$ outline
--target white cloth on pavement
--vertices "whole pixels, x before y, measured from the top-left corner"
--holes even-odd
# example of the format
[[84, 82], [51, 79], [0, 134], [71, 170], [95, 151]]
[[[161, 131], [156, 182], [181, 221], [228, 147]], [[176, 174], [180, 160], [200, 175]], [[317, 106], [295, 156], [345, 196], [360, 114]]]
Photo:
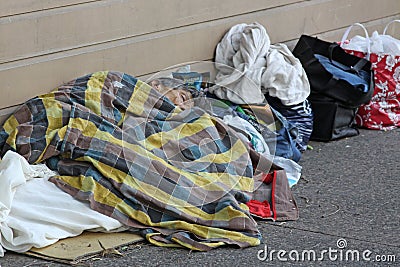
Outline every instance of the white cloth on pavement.
[[48, 181], [48, 178], [56, 174], [50, 170], [44, 164], [31, 165], [20, 155], [9, 150], [0, 162], [0, 257], [3, 257], [6, 250], [21, 252], [27, 251], [33, 247], [43, 247], [55, 243], [60, 239], [80, 235], [84, 230], [99, 231], [118, 231], [127, 229], [121, 223], [114, 219], [92, 210], [87, 203], [76, 200], [70, 195], [64, 192]]

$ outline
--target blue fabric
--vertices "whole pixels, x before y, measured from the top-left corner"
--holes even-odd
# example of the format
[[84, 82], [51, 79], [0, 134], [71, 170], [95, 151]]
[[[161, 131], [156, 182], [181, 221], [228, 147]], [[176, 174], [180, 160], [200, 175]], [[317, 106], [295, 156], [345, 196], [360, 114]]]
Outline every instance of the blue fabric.
[[[275, 150], [275, 156], [278, 156], [293, 160], [297, 163], [301, 157], [301, 153], [299, 149], [295, 140], [298, 138], [299, 134], [298, 128], [294, 124], [290, 122], [280, 113], [276, 110], [271, 107], [271, 109], [274, 113], [275, 117], [280, 121], [281, 127], [280, 129], [276, 131], [275, 140], [276, 145]], [[263, 131], [259, 128], [261, 128], [257, 121], [256, 121], [249, 116], [240, 112], [235, 112], [238, 116], [248, 121], [262, 134]], [[269, 142], [266, 138], [267, 145], [269, 143], [274, 143], [273, 141]], [[232, 107], [238, 106], [236, 104], [232, 104]]]
[[319, 54], [315, 54], [315, 56], [328, 72], [332, 74], [337, 79], [341, 79], [347, 81], [358, 89], [363, 92], [368, 92], [369, 88], [369, 85], [370, 75], [368, 72], [361, 70], [357, 71], [336, 61], [332, 61], [328, 58]]
[[273, 97], [268, 94], [264, 94], [269, 105], [279, 112], [282, 115], [291, 123], [298, 128], [298, 135], [295, 141], [298, 149], [303, 153], [307, 148], [313, 128], [313, 116], [312, 108], [308, 100], [306, 100], [299, 104], [289, 106], [283, 105], [279, 98]]
[[298, 135], [298, 129], [295, 125], [291, 123], [281, 114], [277, 111], [271, 107], [271, 109], [274, 113], [275, 117], [279, 120], [282, 126], [277, 132], [276, 148], [275, 155], [286, 158], [291, 159], [297, 163], [301, 158], [301, 153], [296, 144], [296, 139]]
[[[274, 109], [270, 106], [272, 111], [274, 114], [280, 125], [280, 129], [275, 132], [272, 132], [265, 127], [264, 125], [260, 125], [256, 119], [251, 116], [238, 111], [238, 107], [241, 106], [226, 100], [220, 100], [226, 104], [225, 108], [218, 109], [214, 109], [214, 115], [223, 118], [223, 116], [227, 114], [226, 111], [227, 107], [232, 113], [232, 115], [238, 116], [243, 119], [247, 121], [263, 136], [265, 141], [269, 145], [271, 152], [274, 151], [274, 155], [290, 159], [296, 162], [300, 160], [301, 156], [301, 152], [297, 144], [297, 141], [299, 137], [299, 130], [297, 126], [286, 119], [281, 113]], [[216, 96], [212, 94], [208, 94], [207, 97], [219, 100]], [[274, 148], [270, 147], [270, 146], [276, 145]]]

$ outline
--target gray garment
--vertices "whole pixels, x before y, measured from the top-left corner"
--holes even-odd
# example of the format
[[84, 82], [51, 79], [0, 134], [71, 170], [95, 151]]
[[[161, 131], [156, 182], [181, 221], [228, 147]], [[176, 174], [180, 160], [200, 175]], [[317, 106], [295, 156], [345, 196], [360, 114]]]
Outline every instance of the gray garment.
[[306, 74], [300, 62], [284, 44], [271, 45], [270, 40], [265, 28], [261, 25], [257, 23], [247, 25], [243, 23], [232, 27], [225, 35], [217, 46], [216, 50], [215, 65], [217, 72], [215, 81], [215, 85], [208, 90], [222, 99], [226, 99], [238, 104], [257, 104], [265, 102], [264, 94], [268, 92], [272, 96], [278, 97], [284, 105], [294, 105], [302, 102], [307, 98], [310, 93], [310, 85]]

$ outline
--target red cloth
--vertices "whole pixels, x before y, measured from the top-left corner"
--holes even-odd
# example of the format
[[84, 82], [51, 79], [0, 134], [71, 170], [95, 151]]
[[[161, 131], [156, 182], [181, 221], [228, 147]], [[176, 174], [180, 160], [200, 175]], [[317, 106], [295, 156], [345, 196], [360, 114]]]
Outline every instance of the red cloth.
[[272, 216], [271, 210], [268, 201], [263, 201], [263, 202], [256, 200], [251, 200], [245, 204], [249, 207], [250, 213], [261, 217], [264, 218], [268, 218]]
[[274, 176], [274, 172], [272, 173], [264, 174], [266, 175], [262, 178], [262, 182], [267, 183], [265, 184], [269, 184], [273, 182]]

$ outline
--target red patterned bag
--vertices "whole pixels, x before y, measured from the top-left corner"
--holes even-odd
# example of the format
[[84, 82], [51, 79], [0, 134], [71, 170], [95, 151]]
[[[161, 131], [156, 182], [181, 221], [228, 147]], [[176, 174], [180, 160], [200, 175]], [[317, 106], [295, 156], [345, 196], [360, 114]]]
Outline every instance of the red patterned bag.
[[[374, 83], [375, 83], [373, 96], [370, 102], [361, 106], [357, 111], [356, 120], [357, 125], [364, 128], [379, 130], [390, 130], [400, 126], [400, 40], [393, 38], [385, 33], [389, 25], [394, 22], [400, 22], [400, 20], [394, 20], [387, 24], [381, 36], [376, 32], [370, 37], [363, 26], [359, 23], [353, 24], [363, 27], [367, 37], [356, 36], [349, 41], [345, 41], [350, 30], [353, 25], [348, 28], [341, 41], [341, 45], [348, 53], [353, 54], [359, 57], [366, 58], [372, 63], [372, 67], [374, 74]], [[357, 41], [359, 45], [359, 49], [355, 49], [357, 46]], [[354, 38], [353, 46], [350, 44]], [[364, 39], [364, 47], [361, 46]]]

